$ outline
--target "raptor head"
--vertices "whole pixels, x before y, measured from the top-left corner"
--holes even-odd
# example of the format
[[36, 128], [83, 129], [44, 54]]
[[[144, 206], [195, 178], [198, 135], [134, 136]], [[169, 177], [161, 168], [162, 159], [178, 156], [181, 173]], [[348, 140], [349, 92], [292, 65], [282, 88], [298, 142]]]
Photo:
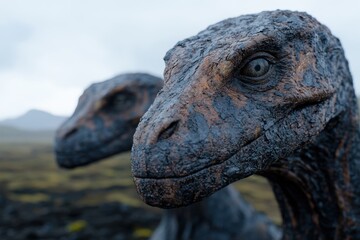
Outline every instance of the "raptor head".
[[334, 118], [355, 101], [351, 75], [339, 40], [332, 35], [328, 28], [306, 13], [277, 10], [227, 19], [211, 26], [197, 35], [180, 42], [165, 55], [166, 68], [164, 73], [165, 81], [164, 88], [140, 123], [135, 134], [132, 155], [132, 169], [138, 192], [145, 202], [151, 205], [168, 208], [186, 205], [198, 201], [230, 183], [248, 176], [268, 171], [271, 166], [311, 141], [323, 130], [330, 120]]
[[141, 117], [151, 105], [156, 95], [163, 84], [162, 79], [146, 74], [122, 74], [103, 82], [93, 84], [85, 90], [79, 101], [75, 111], [71, 117], [57, 130], [55, 140], [55, 150], [57, 162], [61, 167], [70, 168], [85, 165], [109, 156], [131, 149], [133, 135]]

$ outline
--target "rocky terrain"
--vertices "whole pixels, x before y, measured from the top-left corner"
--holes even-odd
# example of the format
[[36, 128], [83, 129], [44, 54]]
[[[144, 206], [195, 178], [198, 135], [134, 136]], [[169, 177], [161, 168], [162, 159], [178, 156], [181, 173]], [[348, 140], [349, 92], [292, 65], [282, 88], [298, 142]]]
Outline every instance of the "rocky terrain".
[[[161, 210], [147, 206], [139, 199], [134, 187], [130, 171], [129, 153], [122, 154], [113, 158], [85, 167], [69, 171], [60, 169], [56, 166], [52, 151], [52, 146], [48, 144], [12, 143], [0, 143], [0, 240], [46, 239], [83, 240], [95, 239], [140, 240], [149, 238], [156, 227], [161, 217]], [[280, 218], [271, 190], [264, 179], [258, 177], [243, 181], [235, 185], [254, 206], [270, 215], [279, 224]]]
[[[145, 212], [143, 208], [133, 207], [119, 203], [103, 203], [96, 206], [77, 206], [72, 203], [76, 200], [81, 193], [71, 193], [61, 197], [63, 202], [46, 202], [30, 203], [26, 204], [9, 200], [2, 194], [0, 202], [1, 209], [0, 228], [0, 233], [1, 239], [16, 239], [20, 240], [29, 239], [85, 239], [112, 239], [116, 240], [141, 239], [146, 239], [151, 235], [152, 231], [157, 225], [160, 219], [160, 214], [147, 210]], [[103, 194], [99, 191], [98, 194]]]

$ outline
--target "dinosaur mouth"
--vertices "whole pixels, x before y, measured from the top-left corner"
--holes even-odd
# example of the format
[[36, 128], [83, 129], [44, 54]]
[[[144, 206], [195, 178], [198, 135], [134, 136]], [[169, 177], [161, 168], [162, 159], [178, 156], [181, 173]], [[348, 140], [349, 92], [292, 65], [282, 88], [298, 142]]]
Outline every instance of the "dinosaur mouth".
[[131, 141], [127, 145], [128, 140], [126, 135], [119, 136], [117, 135], [112, 137], [97, 143], [97, 144], [90, 147], [86, 147], [78, 149], [73, 148], [69, 150], [68, 145], [72, 145], [70, 143], [58, 145], [55, 149], [56, 160], [59, 166], [66, 168], [73, 168], [86, 165], [92, 163], [121, 152], [129, 151], [131, 147]]
[[[135, 175], [133, 170], [135, 184], [138, 192], [143, 201], [150, 205], [163, 208], [171, 208], [185, 206], [201, 200], [222, 188], [233, 182], [247, 177], [265, 169], [270, 166], [275, 159], [284, 157], [296, 148], [295, 144], [290, 145], [286, 138], [281, 144], [288, 146], [284, 152], [279, 152], [274, 155], [273, 146], [269, 141], [267, 136], [278, 134], [278, 129], [282, 129], [282, 126], [292, 127], [287, 120], [286, 115], [273, 123], [273, 125], [243, 145], [234, 152], [228, 155], [220, 162], [206, 166], [195, 171], [189, 172], [185, 175], [180, 176], [160, 177], [146, 177]], [[287, 116], [291, 116], [289, 121], [292, 121], [309, 108], [313, 107], [315, 104], [307, 104], [288, 112]], [[258, 149], [259, 153], [256, 150], [254, 154], [254, 149]], [[274, 140], [273, 144], [278, 142]]]
[[101, 150], [104, 146], [110, 144], [119, 138], [122, 138], [118, 136], [114, 136], [112, 137], [102, 141], [97, 141], [96, 144], [89, 146], [91, 145], [85, 146], [87, 147], [82, 147], [79, 149], [74, 149], [77, 147], [73, 147], [72, 149], [65, 145], [72, 145], [70, 141], [70, 143], [63, 143], [59, 146], [56, 147], [55, 152], [58, 156], [59, 155], [66, 157], [72, 157], [76, 155], [86, 155], [90, 154], [95, 151]]
[[[145, 177], [137, 175], [134, 172], [134, 178], [137, 179], [142, 179], [151, 181], [152, 180], [172, 179], [176, 180], [177, 179], [185, 178], [190, 177], [193, 175], [195, 175], [207, 170], [208, 169], [219, 165], [224, 164], [228, 161], [241, 150], [237, 150], [233, 152], [220, 159], [216, 162], [212, 164], [206, 165], [201, 168], [195, 170], [186, 174], [180, 176], [154, 177]], [[241, 149], [242, 149], [250, 145], [258, 139], [264, 135], [264, 133], [261, 134], [245, 142], [240, 148]]]
[[[272, 128], [279, 124], [281, 124], [282, 121], [287, 118], [285, 114], [285, 116], [273, 122], [271, 127], [250, 139], [243, 144], [234, 151], [227, 155], [221, 158], [217, 158], [219, 160], [212, 164], [206, 165], [201, 168], [192, 171], [182, 175], [174, 176], [168, 176], [164, 177], [160, 176], [158, 177], [156, 176], [148, 177], [137, 175], [138, 172], [133, 171], [133, 175], [135, 179], [143, 179], [149, 181], [153, 181], [165, 179], [172, 179], [174, 180], [189, 177], [193, 175], [195, 175], [210, 168], [218, 165], [225, 164], [229, 161], [236, 155], [244, 149], [250, 146], [254, 143], [260, 138], [267, 134], [267, 132], [274, 130]], [[288, 115], [294, 114], [294, 113], [305, 110], [319, 103], [309, 102], [308, 103], [297, 106], [293, 110], [289, 111]]]
[[[188, 205], [201, 200], [206, 197], [234, 181], [252, 175], [255, 171], [251, 164], [250, 160], [244, 160], [241, 164], [246, 167], [239, 171], [232, 166], [233, 164], [231, 160], [239, 153], [237, 152], [227, 157], [224, 161], [210, 165], [198, 170], [182, 176], [161, 177], [157, 178], [138, 177], [134, 176], [134, 181], [138, 192], [143, 201], [152, 206], [164, 208], [174, 208]], [[264, 135], [260, 135], [255, 138], [241, 148], [250, 148], [260, 138]]]

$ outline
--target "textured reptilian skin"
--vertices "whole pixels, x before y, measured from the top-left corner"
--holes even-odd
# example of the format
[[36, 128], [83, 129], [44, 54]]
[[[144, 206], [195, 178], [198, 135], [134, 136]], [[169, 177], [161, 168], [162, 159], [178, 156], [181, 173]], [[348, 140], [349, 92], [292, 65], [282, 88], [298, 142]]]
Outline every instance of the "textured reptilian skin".
[[213, 25], [196, 35], [178, 43], [166, 55], [165, 83], [163, 89], [141, 121], [134, 136], [132, 156], [132, 169], [138, 192], [144, 201], [150, 205], [168, 208], [183, 206], [199, 201], [231, 183], [254, 174], [264, 175], [271, 182], [282, 212], [284, 239], [360, 239], [360, 146], [357, 102], [347, 61], [339, 40], [331, 34], [330, 30], [306, 13], [277, 10], [228, 19]]
[[137, 73], [132, 74], [122, 74], [103, 82], [93, 84], [84, 91], [72, 116], [57, 130], [55, 140], [55, 150], [57, 162], [61, 167], [70, 168], [82, 166], [118, 153], [130, 150], [132, 145], [132, 139], [136, 128], [142, 116], [150, 106], [163, 84], [162, 79], [147, 74]]
[[[106, 157], [131, 150], [132, 136], [141, 116], [145, 113], [155, 98], [162, 85], [161, 79], [145, 74], [124, 74], [103, 82], [94, 84], [88, 88], [80, 98], [78, 106], [72, 116], [57, 130], [55, 151], [58, 164], [63, 167], [73, 168], [101, 160]], [[253, 240], [269, 240], [280, 239], [281, 235], [280, 231], [267, 217], [257, 212], [231, 187], [228, 187], [200, 203], [175, 210], [169, 210], [165, 211], [161, 222], [151, 239], [156, 240], [236, 240], [240, 239]]]

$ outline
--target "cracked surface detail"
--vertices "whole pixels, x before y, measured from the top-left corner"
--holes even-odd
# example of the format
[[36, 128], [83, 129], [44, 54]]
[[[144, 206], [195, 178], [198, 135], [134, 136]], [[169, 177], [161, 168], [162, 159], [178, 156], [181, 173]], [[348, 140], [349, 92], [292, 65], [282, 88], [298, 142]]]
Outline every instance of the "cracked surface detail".
[[163, 80], [148, 74], [138, 73], [132, 74], [122, 74], [103, 82], [93, 84], [84, 91], [72, 116], [62, 124], [56, 132], [55, 143], [55, 152], [57, 161], [60, 166], [67, 168], [72, 168], [88, 164], [123, 151], [127, 151], [131, 148], [133, 135], [141, 117], [151, 105], [156, 95], [163, 85]]
[[[100, 161], [105, 158], [131, 149], [132, 135], [137, 125], [136, 119], [142, 116], [153, 101], [162, 84], [159, 79], [145, 74], [127, 74], [118, 76], [112, 79], [95, 84], [86, 89], [73, 116], [58, 130], [56, 155], [59, 164], [70, 169]], [[155, 240], [186, 240], [190, 239], [223, 240], [236, 239], [259, 240], [278, 240], [281, 236], [281, 231], [273, 224], [269, 218], [253, 209], [233, 187], [229, 186], [200, 203], [176, 210], [165, 211], [160, 224], [150, 239]], [[99, 116], [106, 116], [107, 124], [95, 124]], [[169, 135], [176, 128], [176, 122], [166, 128]], [[106, 142], [101, 136], [104, 130], [108, 134]], [[135, 121], [130, 125], [125, 123]], [[93, 136], [89, 140], [87, 136]]]
[[[254, 174], [262, 175], [270, 180], [281, 209], [284, 225], [284, 239], [360, 239], [360, 199], [360, 188], [355, 187], [360, 183], [360, 157], [355, 146], [360, 145], [358, 126], [358, 109], [351, 76], [341, 44], [328, 28], [306, 13], [277, 10], [231, 18], [212, 25], [194, 36], [177, 43], [165, 56], [164, 87], [141, 121], [135, 133], [132, 155], [132, 170], [137, 189], [143, 200], [150, 205], [166, 208], [185, 206], [201, 200], [233, 182]], [[176, 128], [169, 129], [176, 122]]]

